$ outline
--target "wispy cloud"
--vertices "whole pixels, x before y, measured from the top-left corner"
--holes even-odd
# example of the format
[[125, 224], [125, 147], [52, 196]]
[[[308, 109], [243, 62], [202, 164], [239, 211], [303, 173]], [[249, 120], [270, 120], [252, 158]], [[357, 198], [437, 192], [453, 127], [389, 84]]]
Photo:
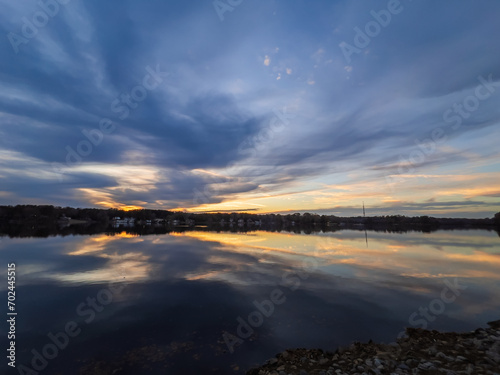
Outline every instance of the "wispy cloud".
[[[382, 209], [389, 200], [416, 204], [392, 207], [408, 213], [440, 209], [421, 205], [427, 200], [463, 202], [462, 208], [440, 207], [451, 215], [478, 215], [499, 210], [497, 182], [500, 170], [497, 140], [500, 135], [499, 89], [453, 131], [443, 118], [445, 111], [474, 93], [478, 76], [492, 76], [495, 85], [500, 79], [496, 36], [500, 30], [495, 14], [496, 5], [460, 3], [453, 8], [427, 1], [411, 3], [348, 65], [338, 44], [352, 37], [353, 27], [366, 24], [372, 9], [386, 7], [385, 3], [371, 4], [335, 2], [318, 4], [255, 1], [220, 22], [210, 2], [194, 6], [181, 1], [113, 4], [72, 0], [27, 44], [20, 45], [17, 55], [5, 36], [0, 64], [0, 204], [45, 203], [81, 206], [136, 206], [201, 210], [251, 208], [261, 211], [318, 210], [328, 207], [353, 207], [363, 199]], [[61, 182], [51, 165], [65, 162], [68, 146], [75, 147], [82, 138], [82, 131], [98, 128], [101, 118], [111, 118], [117, 127], [80, 165], [68, 168]], [[142, 81], [145, 66], [158, 64], [169, 73], [168, 79], [154, 91], [123, 121], [111, 104]], [[413, 150], [438, 127], [445, 129], [446, 141], [435, 152], [416, 164], [414, 173], [400, 174], [401, 183], [390, 193], [384, 177], [397, 169], [400, 156], [408, 158]], [[297, 119], [282, 133], [268, 142], [261, 142], [256, 155], [242, 154], [238, 149], [244, 140], [260, 136], [275, 108], [292, 107]], [[13, 3], [2, 0], [1, 31], [6, 37], [10, 32], [22, 33], [23, 17], [30, 18], [38, 9], [35, 3], [25, 1]], [[218, 193], [202, 206], [193, 206], [192, 191], [216, 183]]]

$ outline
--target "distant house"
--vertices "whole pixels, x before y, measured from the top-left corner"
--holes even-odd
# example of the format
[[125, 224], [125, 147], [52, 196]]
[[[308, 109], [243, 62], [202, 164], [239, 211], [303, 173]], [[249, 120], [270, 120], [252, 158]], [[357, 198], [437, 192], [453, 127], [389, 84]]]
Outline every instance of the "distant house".
[[57, 222], [60, 227], [65, 227], [70, 226], [70, 223], [71, 217], [67, 217], [63, 214], [58, 220]]
[[117, 228], [121, 226], [131, 227], [135, 225], [135, 218], [125, 218], [115, 217], [112, 219], [112, 223], [113, 227]]

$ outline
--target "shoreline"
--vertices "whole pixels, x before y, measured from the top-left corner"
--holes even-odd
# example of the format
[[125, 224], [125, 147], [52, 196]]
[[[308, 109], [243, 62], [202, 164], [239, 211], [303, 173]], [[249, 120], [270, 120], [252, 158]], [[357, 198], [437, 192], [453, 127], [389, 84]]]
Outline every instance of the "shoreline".
[[371, 341], [367, 343], [354, 343], [347, 347], [338, 348], [335, 352], [330, 352], [319, 349], [307, 349], [301, 348], [286, 350], [265, 362], [262, 366], [247, 371], [247, 375], [348, 375], [355, 374], [359, 375], [386, 374], [396, 375], [417, 374], [443, 374], [448, 375], [469, 374], [473, 375], [477, 374], [500, 375], [500, 320], [487, 323], [488, 327], [462, 333], [437, 331], [412, 328], [407, 328], [405, 337], [398, 339], [396, 343], [390, 344], [378, 344]]

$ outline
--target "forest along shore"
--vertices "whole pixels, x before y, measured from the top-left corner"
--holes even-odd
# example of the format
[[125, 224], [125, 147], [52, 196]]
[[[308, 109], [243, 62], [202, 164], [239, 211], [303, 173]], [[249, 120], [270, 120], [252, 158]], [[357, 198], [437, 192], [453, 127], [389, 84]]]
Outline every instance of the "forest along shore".
[[286, 375], [290, 374], [307, 375], [319, 374], [323, 375], [382, 374], [444, 374], [448, 375], [461, 374], [483, 374], [500, 375], [500, 320], [488, 323], [489, 328], [479, 328], [474, 331], [465, 333], [442, 332], [411, 328], [406, 328], [406, 337], [400, 338], [395, 344], [355, 343], [348, 347], [340, 348], [334, 353], [328, 352], [318, 349], [292, 349], [280, 353], [260, 367], [248, 371], [246, 375]]

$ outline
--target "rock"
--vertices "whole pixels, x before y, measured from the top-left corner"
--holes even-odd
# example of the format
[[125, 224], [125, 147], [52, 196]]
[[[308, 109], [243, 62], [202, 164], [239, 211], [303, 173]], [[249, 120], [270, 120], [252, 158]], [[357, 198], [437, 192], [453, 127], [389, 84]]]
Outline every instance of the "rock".
[[308, 374], [315, 375], [376, 375], [389, 374], [393, 375], [438, 374], [454, 375], [465, 374], [472, 375], [481, 374], [500, 375], [497, 370], [500, 366], [500, 331], [496, 328], [487, 328], [464, 333], [429, 331], [421, 329], [408, 329], [408, 336], [398, 339], [397, 344], [391, 345], [371, 343], [355, 343], [346, 348], [339, 348], [335, 354], [315, 349], [302, 349], [288, 350], [267, 361], [263, 367], [259, 369], [251, 370], [247, 375], [304, 375]]
[[418, 368], [422, 370], [431, 370], [435, 369], [435, 366], [430, 362], [423, 362], [418, 365]]
[[498, 321], [492, 321], [487, 323], [491, 328], [496, 329], [500, 329], [500, 320], [496, 320]]
[[409, 366], [410, 368], [418, 363], [417, 361], [412, 358], [408, 359], [405, 362], [405, 364]]
[[497, 363], [500, 363], [500, 354], [491, 350], [490, 350], [485, 353], [491, 358], [491, 359]]

